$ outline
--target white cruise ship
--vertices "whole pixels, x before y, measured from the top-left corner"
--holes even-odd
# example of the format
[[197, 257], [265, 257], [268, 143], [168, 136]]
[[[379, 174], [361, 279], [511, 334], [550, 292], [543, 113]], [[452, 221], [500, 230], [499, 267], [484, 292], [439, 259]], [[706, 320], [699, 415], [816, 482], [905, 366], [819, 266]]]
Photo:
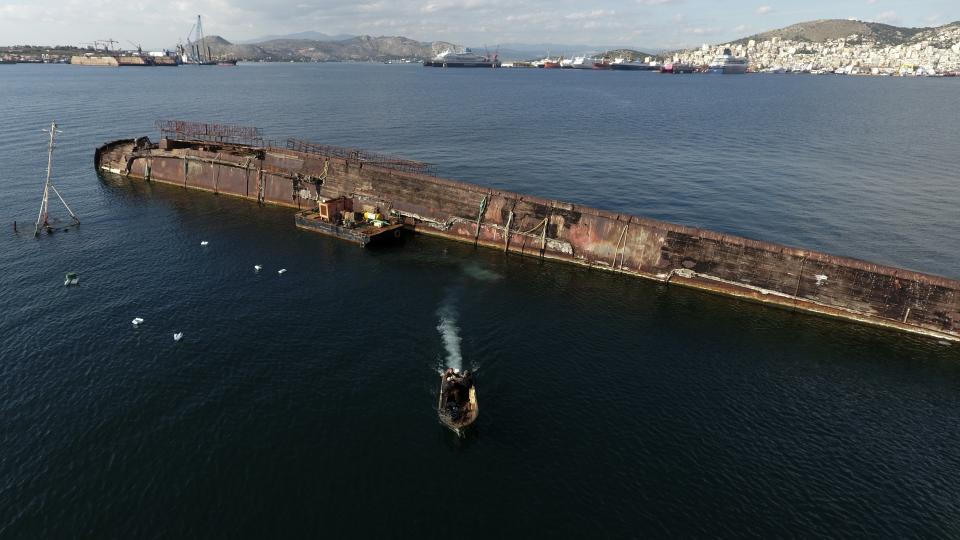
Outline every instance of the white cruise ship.
[[741, 74], [746, 73], [748, 66], [748, 59], [744, 57], [738, 57], [734, 56], [729, 48], [725, 48], [722, 55], [715, 57], [714, 61], [709, 64], [709, 72], [713, 73], [732, 74]]
[[451, 51], [447, 51], [438, 55], [432, 59], [424, 61], [423, 65], [429, 67], [500, 67], [501, 63], [497, 58], [496, 54], [491, 58], [474, 53], [471, 49], [467, 48], [464, 51], [459, 53]]
[[586, 56], [578, 56], [574, 58], [569, 67], [575, 69], [593, 69], [594, 59]]

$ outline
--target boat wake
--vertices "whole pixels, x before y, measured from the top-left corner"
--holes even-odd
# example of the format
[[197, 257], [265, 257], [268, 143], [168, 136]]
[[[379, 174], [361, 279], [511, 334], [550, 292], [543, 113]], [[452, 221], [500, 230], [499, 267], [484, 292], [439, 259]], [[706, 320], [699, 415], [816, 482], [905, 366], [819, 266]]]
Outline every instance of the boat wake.
[[436, 327], [442, 339], [446, 353], [445, 368], [442, 361], [438, 369], [442, 372], [447, 367], [463, 370], [463, 363], [461, 349], [461, 338], [459, 334], [457, 302], [458, 296], [455, 290], [451, 289], [447, 293], [437, 312], [439, 321]]
[[483, 267], [478, 264], [471, 262], [462, 265], [463, 273], [474, 280], [486, 282], [495, 282], [502, 279], [503, 275]]
[[[462, 275], [451, 285], [446, 289], [444, 297], [436, 313], [438, 318], [437, 329], [443, 342], [447, 357], [438, 359], [438, 372], [443, 373], [448, 367], [461, 371], [465, 368], [461, 350], [461, 340], [459, 322], [459, 311], [458, 307], [462, 291], [469, 280], [492, 283], [502, 280], [504, 276], [478, 264], [472, 262], [461, 265]], [[466, 368], [476, 371], [477, 365], [472, 361]]]

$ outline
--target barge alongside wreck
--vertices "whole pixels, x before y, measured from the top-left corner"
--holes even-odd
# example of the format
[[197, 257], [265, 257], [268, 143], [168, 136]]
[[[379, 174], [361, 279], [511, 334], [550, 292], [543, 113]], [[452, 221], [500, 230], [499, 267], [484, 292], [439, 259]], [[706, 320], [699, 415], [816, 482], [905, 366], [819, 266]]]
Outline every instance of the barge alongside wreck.
[[96, 149], [95, 164], [99, 171], [294, 208], [301, 212], [296, 219], [300, 227], [324, 202], [346, 200], [356, 212], [380, 212], [392, 223], [417, 232], [529, 256], [572, 263], [760, 302], [960, 342], [960, 281], [952, 279], [801, 249], [459, 182], [432, 176], [427, 164], [290, 139], [280, 143], [265, 142], [256, 128], [160, 121], [161, 138], [158, 144], [146, 137], [113, 141]]

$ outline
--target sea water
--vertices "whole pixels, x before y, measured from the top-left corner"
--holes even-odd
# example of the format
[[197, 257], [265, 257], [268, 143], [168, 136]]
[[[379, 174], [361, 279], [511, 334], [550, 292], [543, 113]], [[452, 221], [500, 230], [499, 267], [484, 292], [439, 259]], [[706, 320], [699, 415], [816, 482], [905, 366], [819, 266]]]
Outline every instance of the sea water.
[[[958, 80], [757, 75], [737, 77], [663, 76], [649, 73], [542, 70], [443, 70], [397, 65], [242, 64], [235, 68], [115, 69], [30, 65], [0, 67], [0, 187], [0, 538], [94, 537], [501, 536], [955, 536], [960, 534], [960, 434], [960, 349], [933, 340], [751, 304], [660, 284], [421, 237], [392, 248], [370, 250], [294, 228], [291, 210], [110, 176], [97, 176], [92, 153], [104, 141], [156, 134], [155, 119], [178, 119], [260, 126], [266, 138], [294, 137], [430, 161], [446, 177], [960, 278]], [[439, 370], [447, 365], [476, 370], [481, 413], [475, 429], [463, 440], [439, 425], [435, 412]], [[32, 236], [46, 167], [46, 127], [55, 119], [62, 128], [53, 162], [54, 183], [83, 222], [76, 228], [54, 200], [55, 234]], [[81, 277], [74, 288], [60, 284], [68, 270]]]

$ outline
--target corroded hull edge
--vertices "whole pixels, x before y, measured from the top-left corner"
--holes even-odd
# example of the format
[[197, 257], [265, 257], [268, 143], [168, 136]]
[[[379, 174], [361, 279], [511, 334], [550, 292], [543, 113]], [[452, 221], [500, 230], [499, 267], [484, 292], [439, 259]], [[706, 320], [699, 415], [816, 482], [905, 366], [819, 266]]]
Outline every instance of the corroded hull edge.
[[404, 220], [408, 227], [420, 233], [533, 257], [571, 263], [693, 288], [742, 299], [960, 342], [960, 281], [858, 260], [601, 210], [333, 157], [282, 149], [220, 144], [161, 141], [160, 146], [140, 138], [115, 141], [96, 149], [96, 169], [125, 176], [299, 209], [312, 208], [318, 196], [326, 198], [345, 196]]

